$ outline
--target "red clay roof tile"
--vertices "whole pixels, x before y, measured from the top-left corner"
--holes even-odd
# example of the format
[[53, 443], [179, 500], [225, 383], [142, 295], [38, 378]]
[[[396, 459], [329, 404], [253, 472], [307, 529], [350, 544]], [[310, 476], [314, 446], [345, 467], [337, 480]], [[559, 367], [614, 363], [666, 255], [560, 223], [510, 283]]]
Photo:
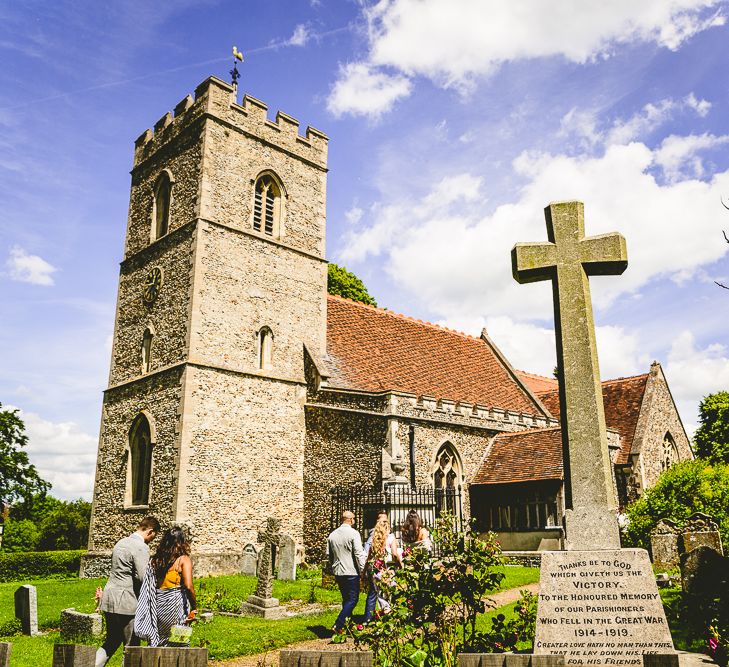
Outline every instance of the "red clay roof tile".
[[491, 347], [482, 339], [381, 309], [328, 295], [327, 338], [328, 367], [331, 374], [329, 384], [334, 387], [372, 391], [396, 390], [532, 414], [543, 414], [541, 410], [499, 360]]

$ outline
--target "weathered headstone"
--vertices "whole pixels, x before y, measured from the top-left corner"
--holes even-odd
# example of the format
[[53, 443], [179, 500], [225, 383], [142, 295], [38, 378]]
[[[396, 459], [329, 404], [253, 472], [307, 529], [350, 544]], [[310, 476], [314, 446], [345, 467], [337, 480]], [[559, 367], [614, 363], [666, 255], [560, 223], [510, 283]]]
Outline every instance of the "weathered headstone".
[[373, 653], [369, 651], [323, 651], [281, 650], [279, 657], [279, 667], [373, 667]]
[[534, 654], [539, 655], [564, 655], [566, 664], [615, 665], [641, 665], [644, 653], [675, 653], [647, 551], [639, 549], [621, 550], [616, 512], [617, 507], [608, 448], [588, 276], [621, 274], [627, 266], [627, 252], [623, 236], [612, 234], [586, 238], [584, 232], [584, 208], [580, 202], [552, 203], [545, 211], [549, 243], [516, 244], [512, 252], [513, 275], [520, 283], [551, 279], [553, 285], [564, 462], [566, 552], [545, 552], [542, 556]]
[[723, 556], [723, 550], [718, 523], [711, 517], [702, 513], [694, 513], [689, 518], [681, 529], [681, 536], [679, 548], [682, 553], [688, 553], [701, 546], [705, 546], [711, 548]]
[[135, 647], [127, 646], [124, 652], [124, 667], [208, 667], [208, 648], [166, 648]]
[[296, 562], [297, 546], [295, 540], [288, 535], [283, 534], [279, 541], [279, 546], [277, 556], [277, 577], [281, 580], [296, 580]]
[[272, 596], [273, 576], [276, 559], [276, 552], [282, 536], [280, 531], [281, 523], [280, 519], [268, 517], [266, 529], [258, 532], [258, 541], [264, 545], [259, 557], [258, 570], [258, 582], [255, 594], [248, 597], [246, 601], [242, 603], [241, 614], [256, 616], [271, 619], [281, 618], [284, 614], [284, 610], [279, 606], [279, 600]]
[[241, 573], [247, 575], [254, 576], [257, 574], [258, 564], [258, 548], [253, 543], [249, 543], [244, 546], [241, 561]]
[[651, 533], [650, 537], [651, 541], [652, 561], [655, 567], [670, 570], [676, 570], [679, 566], [679, 528], [675, 523], [669, 520], [660, 520]]
[[37, 600], [37, 591], [34, 585], [23, 585], [16, 590], [14, 595], [15, 609], [15, 615], [21, 622], [22, 633], [26, 635], [34, 635], [38, 633]]
[[76, 644], [55, 644], [54, 646], [52, 667], [95, 667], [97, 647], [93, 646]]
[[701, 546], [689, 552], [681, 554], [681, 579], [683, 591], [690, 595], [703, 598], [713, 598], [722, 587], [726, 586], [729, 575], [729, 558], [724, 557], [711, 547]]
[[0, 642], [0, 667], [10, 667], [10, 657], [12, 649], [12, 644], [5, 642]]
[[61, 611], [60, 622], [60, 636], [62, 641], [67, 642], [78, 642], [82, 643], [87, 641], [91, 642], [102, 637], [103, 633], [103, 628], [102, 615], [95, 613], [89, 614], [78, 612], [73, 608], [69, 608]]

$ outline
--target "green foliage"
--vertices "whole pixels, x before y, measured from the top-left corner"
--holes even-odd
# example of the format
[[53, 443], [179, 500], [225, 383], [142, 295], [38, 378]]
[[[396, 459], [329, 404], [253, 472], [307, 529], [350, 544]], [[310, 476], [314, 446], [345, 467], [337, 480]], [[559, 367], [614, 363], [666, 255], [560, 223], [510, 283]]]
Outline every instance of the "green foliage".
[[328, 268], [328, 273], [327, 288], [329, 293], [335, 295], [363, 303], [367, 305], [376, 306], [377, 304], [375, 300], [368, 292], [362, 281], [354, 274], [350, 272], [345, 268], [333, 263], [329, 263]]
[[4, 524], [4, 531], [2, 541], [2, 553], [16, 553], [31, 552], [36, 550], [40, 539], [40, 531], [33, 521], [26, 519], [17, 520], [7, 519]]
[[694, 448], [697, 455], [713, 462], [729, 464], [729, 392], [724, 391], [706, 396], [701, 402], [699, 408], [699, 416], [700, 424], [694, 436]]
[[34, 466], [30, 464], [27, 453], [22, 449], [27, 445], [28, 439], [25, 433], [25, 426], [17, 410], [3, 410], [0, 402], [0, 505], [11, 505], [19, 501], [23, 501], [35, 494], [39, 493], [43, 494], [50, 488], [50, 484], [42, 479]]
[[[497, 589], [505, 578], [500, 548], [493, 535], [481, 539], [472, 533], [453, 533], [449, 519], [445, 516], [433, 533], [439, 551], [437, 558], [422, 549], [405, 550], [402, 568], [392, 569], [380, 561], [373, 562], [379, 579], [378, 589], [388, 598], [391, 608], [388, 613], [375, 612], [375, 620], [366, 625], [348, 625], [348, 633], [356, 642], [371, 649], [382, 667], [405, 665], [412, 667], [450, 667], [455, 665], [458, 652], [475, 652], [513, 649], [518, 641], [533, 633], [536, 610], [534, 596], [528, 594], [517, 607], [517, 616], [507, 623], [505, 615], [493, 617], [491, 630], [479, 629], [477, 622], [488, 606], [487, 595]], [[345, 641], [347, 636], [339, 635], [334, 641]]]
[[0, 582], [21, 581], [32, 578], [64, 578], [77, 577], [80, 566], [80, 560], [83, 550], [76, 550], [72, 551], [59, 551], [20, 553], [0, 553]]
[[650, 549], [650, 533], [660, 519], [669, 519], [680, 524], [695, 512], [702, 512], [715, 518], [719, 524], [723, 543], [729, 545], [729, 464], [712, 464], [702, 458], [674, 465], [661, 475], [655, 485], [646, 491], [640, 499], [627, 508], [629, 522], [623, 533], [624, 546], [640, 547]]
[[82, 549], [87, 547], [91, 513], [91, 503], [80, 499], [70, 502], [59, 501], [59, 506], [44, 515], [40, 524], [40, 536], [38, 548], [45, 551]]

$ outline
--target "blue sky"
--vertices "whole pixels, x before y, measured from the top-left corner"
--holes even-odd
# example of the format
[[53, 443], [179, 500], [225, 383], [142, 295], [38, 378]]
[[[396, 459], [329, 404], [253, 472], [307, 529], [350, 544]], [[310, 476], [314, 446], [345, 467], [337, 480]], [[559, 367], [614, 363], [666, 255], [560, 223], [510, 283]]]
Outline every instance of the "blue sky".
[[485, 326], [516, 367], [550, 375], [554, 362], [551, 293], [546, 285], [517, 285], [511, 277], [509, 250], [515, 242], [546, 239], [542, 207], [553, 200], [584, 200], [588, 235], [620, 230], [627, 239], [630, 264], [624, 276], [592, 279], [603, 378], [646, 372], [652, 359], [661, 360], [688, 430], [695, 428], [697, 402], [708, 392], [729, 388], [728, 292], [713, 283], [729, 279], [728, 247], [721, 235], [729, 220], [720, 198], [729, 202], [729, 3], [717, 0], [557, 0], [547, 3], [540, 0], [290, 0], [151, 3], [150, 2], [0, 2], [0, 402], [22, 409], [31, 439], [29, 454], [61, 497], [91, 496], [102, 392], [107, 379], [118, 272], [125, 231], [133, 140], [211, 73], [227, 80], [234, 43], [246, 56], [240, 89], [291, 115], [330, 135], [327, 257], [360, 274], [381, 306], [476, 334]]

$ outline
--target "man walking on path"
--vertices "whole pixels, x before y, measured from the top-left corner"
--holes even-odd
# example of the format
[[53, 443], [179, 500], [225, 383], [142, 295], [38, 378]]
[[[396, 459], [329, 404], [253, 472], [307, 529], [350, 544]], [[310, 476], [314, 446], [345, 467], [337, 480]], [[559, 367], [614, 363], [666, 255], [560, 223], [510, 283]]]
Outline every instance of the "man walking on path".
[[342, 631], [348, 617], [350, 617], [358, 601], [360, 574], [366, 558], [359, 533], [353, 528], [355, 521], [355, 515], [350, 511], [343, 511], [342, 516], [342, 524], [329, 535], [327, 541], [329, 563], [342, 596], [342, 609], [336, 620], [333, 630], [336, 634]]
[[149, 560], [149, 543], [153, 541], [160, 529], [159, 521], [154, 516], [146, 516], [140, 523], [135, 533], [118, 541], [113, 549], [110, 575], [101, 597], [100, 610], [104, 613], [107, 629], [105, 643], [97, 650], [95, 667], [103, 667], [121, 645], [139, 645], [139, 641], [133, 634], [134, 621], [137, 605], [137, 599]]

